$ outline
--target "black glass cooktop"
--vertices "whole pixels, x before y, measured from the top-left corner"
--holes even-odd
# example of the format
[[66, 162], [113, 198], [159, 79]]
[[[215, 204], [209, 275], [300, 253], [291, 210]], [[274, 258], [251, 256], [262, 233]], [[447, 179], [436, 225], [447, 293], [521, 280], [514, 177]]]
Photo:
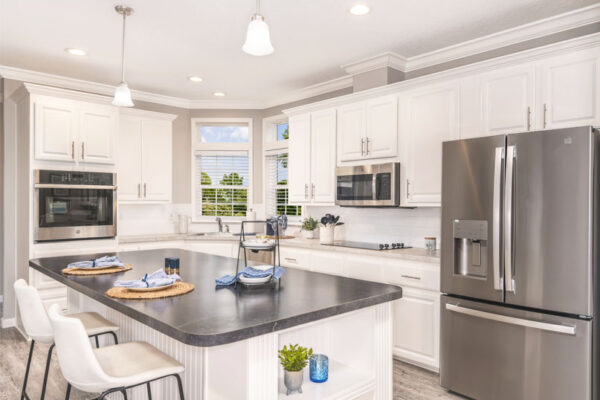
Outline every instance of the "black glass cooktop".
[[413, 247], [403, 245], [405, 243], [397, 242], [391, 242], [373, 243], [369, 242], [349, 241], [339, 241], [332, 244], [332, 246], [345, 247], [365, 249], [374, 250], [387, 250], [404, 249], [411, 248]]

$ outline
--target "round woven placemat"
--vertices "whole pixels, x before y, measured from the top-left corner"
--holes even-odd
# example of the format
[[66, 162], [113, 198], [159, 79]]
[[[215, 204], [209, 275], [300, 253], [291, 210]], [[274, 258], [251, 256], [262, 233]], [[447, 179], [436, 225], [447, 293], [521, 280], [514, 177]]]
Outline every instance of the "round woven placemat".
[[193, 284], [182, 282], [176, 282], [175, 285], [167, 289], [150, 292], [135, 292], [123, 287], [114, 287], [106, 291], [106, 293], [109, 297], [121, 299], [156, 299], [177, 296], [185, 294], [194, 290], [195, 286]]
[[133, 269], [131, 264], [126, 264], [124, 268], [118, 267], [114, 267], [99, 269], [92, 269], [64, 268], [61, 272], [66, 275], [76, 275], [80, 276], [91, 275], [95, 275], [108, 274], [126, 271]]

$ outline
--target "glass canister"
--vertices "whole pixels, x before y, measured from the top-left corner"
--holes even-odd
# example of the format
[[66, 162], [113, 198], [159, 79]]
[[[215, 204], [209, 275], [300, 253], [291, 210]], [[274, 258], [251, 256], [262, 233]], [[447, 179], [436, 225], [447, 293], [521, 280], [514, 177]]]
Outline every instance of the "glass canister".
[[324, 382], [328, 380], [328, 356], [321, 354], [313, 354], [310, 358], [309, 364], [309, 368], [310, 380], [313, 382], [320, 383]]

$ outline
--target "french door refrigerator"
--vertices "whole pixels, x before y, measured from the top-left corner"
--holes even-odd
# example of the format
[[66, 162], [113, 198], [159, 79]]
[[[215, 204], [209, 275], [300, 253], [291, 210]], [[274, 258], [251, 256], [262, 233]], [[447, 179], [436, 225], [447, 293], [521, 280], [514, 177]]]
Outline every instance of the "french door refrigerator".
[[441, 300], [440, 378], [442, 387], [478, 400], [579, 400], [598, 399], [598, 320], [598, 210], [600, 198], [598, 194], [599, 133], [590, 126], [444, 142], [443, 146]]

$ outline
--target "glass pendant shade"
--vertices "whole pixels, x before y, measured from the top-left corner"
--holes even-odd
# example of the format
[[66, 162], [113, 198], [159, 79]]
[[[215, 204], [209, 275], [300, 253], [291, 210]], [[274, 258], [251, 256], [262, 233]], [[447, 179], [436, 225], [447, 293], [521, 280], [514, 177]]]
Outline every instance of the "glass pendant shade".
[[251, 22], [249, 23], [245, 42], [242, 48], [244, 52], [256, 56], [261, 56], [268, 55], [274, 52], [274, 49], [271, 43], [269, 28], [264, 19], [260, 14], [255, 14], [252, 18]]
[[116, 88], [112, 104], [119, 107], [132, 107], [135, 105], [132, 101], [131, 92], [126, 82], [121, 82]]

